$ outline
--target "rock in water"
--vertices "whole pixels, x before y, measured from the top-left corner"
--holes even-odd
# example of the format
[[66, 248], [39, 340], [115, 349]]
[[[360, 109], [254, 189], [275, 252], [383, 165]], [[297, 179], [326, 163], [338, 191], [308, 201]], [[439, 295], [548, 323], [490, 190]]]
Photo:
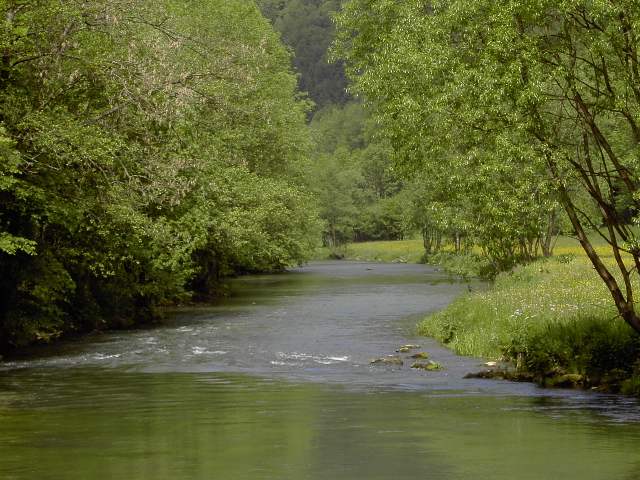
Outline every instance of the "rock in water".
[[414, 354], [409, 358], [416, 359], [427, 359], [429, 358], [429, 354], [426, 352], [421, 352]]
[[410, 345], [405, 345], [396, 350], [396, 352], [401, 353], [406, 353], [412, 350], [420, 348], [420, 345], [414, 345], [408, 344]]
[[443, 369], [442, 365], [437, 362], [431, 361], [427, 361], [429, 362], [416, 362], [411, 365], [411, 368], [420, 369], [428, 371], [436, 371], [441, 370]]
[[390, 365], [401, 366], [403, 365], [403, 361], [400, 357], [396, 356], [386, 356], [388, 357], [383, 357], [370, 360], [370, 364], [375, 365]]

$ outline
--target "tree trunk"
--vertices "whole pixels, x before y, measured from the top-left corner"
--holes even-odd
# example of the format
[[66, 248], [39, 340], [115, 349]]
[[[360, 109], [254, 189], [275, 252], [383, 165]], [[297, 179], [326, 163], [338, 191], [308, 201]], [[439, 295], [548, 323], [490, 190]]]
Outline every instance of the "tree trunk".
[[543, 256], [546, 258], [551, 257], [553, 253], [554, 242], [553, 240], [555, 236], [557, 238], [555, 234], [555, 230], [557, 218], [557, 213], [554, 207], [549, 214], [549, 219], [548, 221], [546, 234], [544, 236], [541, 243]]
[[425, 252], [426, 255], [430, 255], [432, 252], [433, 246], [432, 242], [432, 238], [429, 231], [427, 227], [423, 227], [422, 230], [423, 245]]
[[[561, 202], [567, 213], [578, 238], [583, 248], [595, 269], [609, 290], [619, 314], [636, 332], [640, 333], [640, 318], [636, 313], [632, 295], [630, 290], [628, 290], [628, 298], [625, 297], [616, 280], [604, 264], [588, 238], [580, 220], [576, 212], [576, 209], [567, 192], [564, 186], [560, 185], [559, 189]], [[625, 268], [620, 268], [620, 272], [623, 277], [626, 284], [629, 284], [629, 271]], [[612, 245], [612, 249], [614, 249], [614, 256], [619, 257], [620, 255], [619, 249], [615, 251], [617, 247]]]

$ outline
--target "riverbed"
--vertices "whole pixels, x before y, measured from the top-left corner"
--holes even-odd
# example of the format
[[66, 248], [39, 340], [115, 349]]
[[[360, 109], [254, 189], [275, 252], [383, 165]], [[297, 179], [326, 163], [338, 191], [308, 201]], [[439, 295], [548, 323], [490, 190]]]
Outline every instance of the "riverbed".
[[[463, 378], [466, 373], [481, 369], [482, 360], [455, 356], [432, 340], [414, 337], [415, 322], [427, 313], [442, 308], [466, 290], [479, 288], [422, 265], [329, 262], [317, 263], [283, 274], [245, 277], [232, 281], [230, 297], [215, 304], [173, 311], [162, 325], [152, 328], [104, 334], [35, 351], [31, 356], [0, 363], [0, 479], [174, 479], [443, 479], [640, 479], [640, 406], [635, 399], [581, 391], [540, 389], [530, 384]], [[398, 346], [416, 343], [444, 368], [437, 372], [412, 370], [409, 358], [402, 367], [371, 365], [369, 360], [394, 353]]]

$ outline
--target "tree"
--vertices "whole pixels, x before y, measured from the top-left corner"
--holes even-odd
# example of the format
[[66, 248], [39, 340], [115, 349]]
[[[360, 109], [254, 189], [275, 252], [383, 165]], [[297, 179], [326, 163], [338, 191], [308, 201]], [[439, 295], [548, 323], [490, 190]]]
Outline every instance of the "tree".
[[[638, 53], [640, 6], [634, 1], [606, 2], [532, 0], [503, 2], [448, 0], [427, 4], [418, 0], [399, 3], [370, 0], [351, 0], [340, 17], [340, 52], [347, 60], [358, 91], [375, 101], [402, 159], [409, 165], [434, 162], [433, 145], [438, 143], [454, 154], [452, 160], [436, 157], [450, 165], [489, 143], [492, 157], [507, 165], [511, 173], [533, 169], [534, 179], [517, 174], [530, 188], [540, 186], [562, 205], [581, 244], [611, 294], [622, 319], [640, 332], [640, 318], [635, 308], [633, 280], [640, 266], [640, 246], [628, 219], [638, 206], [639, 78]], [[607, 264], [590, 242], [588, 227], [607, 240], [615, 263]], [[581, 205], [586, 195], [597, 206], [598, 216], [590, 215]]]
[[404, 218], [405, 206], [398, 195], [402, 188], [402, 184], [392, 168], [390, 150], [385, 139], [377, 137], [377, 128], [361, 104], [349, 103], [342, 107], [331, 106], [317, 112], [311, 123], [311, 131], [316, 144], [316, 152], [311, 176], [321, 210], [321, 216], [327, 223], [325, 231], [325, 242], [332, 247], [355, 241], [400, 239], [406, 234]]
[[282, 35], [283, 41], [295, 51], [294, 64], [300, 75], [300, 90], [308, 93], [318, 109], [333, 104], [345, 104], [348, 100], [347, 85], [342, 62], [329, 63], [327, 51], [334, 38], [335, 28], [330, 16], [340, 9], [340, 0], [260, 0], [259, 3], [265, 16], [272, 20], [274, 26]]
[[311, 141], [305, 123], [309, 103], [299, 98], [288, 52], [253, 2], [209, 0], [149, 2], [145, 0], [55, 1], [4, 0], [0, 2], [2, 67], [0, 71], [0, 225], [0, 349], [53, 338], [68, 331], [80, 331], [154, 318], [154, 307], [163, 302], [211, 294], [222, 276], [243, 271], [276, 270], [305, 261], [316, 240], [317, 219], [304, 177]]

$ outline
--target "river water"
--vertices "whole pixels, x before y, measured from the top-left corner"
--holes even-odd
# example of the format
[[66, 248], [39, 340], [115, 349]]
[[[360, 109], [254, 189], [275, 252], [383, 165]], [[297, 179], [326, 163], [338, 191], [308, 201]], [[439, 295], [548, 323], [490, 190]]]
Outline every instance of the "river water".
[[[532, 385], [488, 380], [464, 380], [464, 373], [480, 369], [481, 360], [455, 356], [434, 342], [412, 336], [415, 323], [424, 313], [441, 308], [462, 292], [479, 286], [463, 284], [426, 266], [331, 262], [313, 264], [286, 274], [245, 277], [232, 282], [232, 297], [214, 305], [176, 312], [161, 326], [151, 329], [110, 333], [37, 351], [35, 356], [0, 363], [0, 479], [76, 480], [135, 479], [164, 480], [199, 479], [225, 480], [384, 479], [536, 479], [588, 479], [625, 480], [640, 479], [640, 407], [636, 399], [564, 390], [541, 390]], [[416, 371], [407, 361], [403, 367], [372, 366], [369, 359], [392, 353], [405, 343], [417, 343], [446, 369], [436, 372]]]

